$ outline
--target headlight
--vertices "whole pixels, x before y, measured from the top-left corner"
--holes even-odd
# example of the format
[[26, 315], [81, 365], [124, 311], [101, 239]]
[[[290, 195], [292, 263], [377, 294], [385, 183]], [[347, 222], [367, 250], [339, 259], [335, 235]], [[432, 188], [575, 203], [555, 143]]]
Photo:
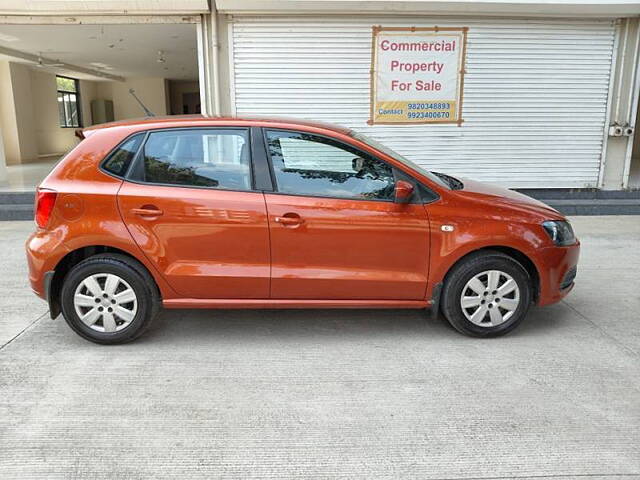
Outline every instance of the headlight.
[[574, 244], [576, 240], [574, 233], [570, 224], [566, 221], [545, 221], [542, 225], [554, 243], [559, 246], [566, 246]]

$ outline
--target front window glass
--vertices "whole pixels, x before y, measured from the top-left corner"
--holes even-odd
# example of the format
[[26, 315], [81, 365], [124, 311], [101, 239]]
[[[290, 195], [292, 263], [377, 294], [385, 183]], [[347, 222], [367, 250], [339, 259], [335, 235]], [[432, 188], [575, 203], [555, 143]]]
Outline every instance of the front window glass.
[[218, 188], [232, 190], [251, 190], [249, 146], [248, 134], [246, 130], [216, 130], [202, 129], [200, 130], [183, 130], [162, 131], [150, 133], [144, 147], [144, 162], [143, 181], [151, 183]]
[[428, 178], [435, 183], [448, 189], [449, 185], [444, 181], [433, 173], [427, 170], [403, 156], [382, 144], [360, 133], [351, 132], [352, 137], [362, 142], [387, 155], [415, 171]]
[[298, 132], [267, 131], [268, 148], [272, 161], [279, 192], [299, 195], [378, 200], [392, 200], [394, 196], [394, 177], [392, 167], [381, 161], [331, 139]]

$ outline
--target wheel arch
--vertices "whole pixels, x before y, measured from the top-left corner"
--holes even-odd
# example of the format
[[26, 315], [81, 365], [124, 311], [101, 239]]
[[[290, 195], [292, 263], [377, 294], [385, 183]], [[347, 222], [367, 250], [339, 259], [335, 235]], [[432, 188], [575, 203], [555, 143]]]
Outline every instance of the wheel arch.
[[501, 245], [490, 245], [474, 249], [464, 254], [449, 266], [443, 278], [443, 284], [445, 284], [450, 273], [456, 266], [464, 261], [472, 255], [488, 251], [496, 251], [511, 257], [520, 263], [525, 269], [532, 280], [532, 288], [533, 286], [532, 296], [535, 304], [537, 303], [540, 292], [540, 275], [537, 267], [531, 258], [521, 251], [515, 248]]
[[49, 304], [51, 318], [56, 318], [61, 312], [61, 308], [60, 295], [64, 279], [69, 271], [76, 265], [86, 259], [99, 254], [111, 253], [126, 256], [134, 261], [147, 271], [150, 276], [154, 281], [159, 297], [162, 298], [162, 292], [155, 277], [154, 272], [150, 271], [142, 262], [131, 253], [116, 247], [105, 245], [91, 245], [78, 248], [69, 252], [59, 260], [54, 269], [47, 291], [47, 300]]

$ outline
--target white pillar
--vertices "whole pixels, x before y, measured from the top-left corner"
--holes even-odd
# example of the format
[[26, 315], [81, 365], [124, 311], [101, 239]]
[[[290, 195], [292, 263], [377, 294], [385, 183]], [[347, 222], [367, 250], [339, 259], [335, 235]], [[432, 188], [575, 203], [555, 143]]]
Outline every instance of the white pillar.
[[197, 41], [199, 76], [199, 84], [201, 103], [201, 112], [205, 115], [220, 115], [220, 91], [218, 66], [219, 56], [219, 47], [217, 17], [215, 9], [213, 9], [211, 14], [201, 15], [201, 20], [197, 27]]
[[604, 143], [603, 159], [600, 175], [600, 187], [606, 190], [616, 190], [628, 188], [629, 174], [633, 143], [633, 135], [609, 136], [609, 126], [633, 127], [636, 122], [638, 100], [640, 85], [640, 21], [636, 18], [627, 18], [619, 21], [616, 29], [615, 60], [611, 75], [609, 116], [605, 134], [607, 136]]

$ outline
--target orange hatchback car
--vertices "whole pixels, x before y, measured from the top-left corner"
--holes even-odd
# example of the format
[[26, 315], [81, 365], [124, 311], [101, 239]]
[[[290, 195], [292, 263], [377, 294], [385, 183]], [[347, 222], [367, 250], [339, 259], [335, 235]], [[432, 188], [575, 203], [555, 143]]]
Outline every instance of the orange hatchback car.
[[36, 294], [48, 301], [52, 318], [62, 314], [73, 330], [88, 340], [104, 344], [130, 342], [145, 331], [161, 308], [430, 308], [433, 313], [442, 312], [451, 325], [464, 334], [483, 337], [502, 335], [514, 329], [525, 317], [531, 304], [545, 305], [558, 301], [573, 288], [580, 245], [565, 217], [545, 204], [513, 191], [426, 170], [371, 139], [345, 128], [312, 122], [254, 118], [206, 118], [201, 116], [160, 118], [106, 124], [77, 132], [83, 141], [63, 159], [37, 189], [35, 230], [26, 243], [31, 285]]

